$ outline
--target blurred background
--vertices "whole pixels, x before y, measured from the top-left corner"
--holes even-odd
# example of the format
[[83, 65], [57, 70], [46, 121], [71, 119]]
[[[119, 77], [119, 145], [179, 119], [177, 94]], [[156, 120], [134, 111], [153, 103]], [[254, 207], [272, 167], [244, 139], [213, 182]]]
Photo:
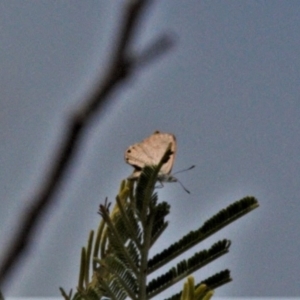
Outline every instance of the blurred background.
[[[124, 161], [124, 152], [128, 146], [143, 139], [156, 130], [175, 134], [178, 142], [178, 150], [173, 172], [196, 164], [196, 169], [177, 175], [191, 192], [190, 196], [175, 182], [157, 191], [160, 199], [171, 203], [170, 225], [165, 234], [157, 243], [152, 253], [162, 250], [188, 232], [197, 228], [212, 215], [236, 200], [248, 195], [257, 197], [261, 207], [232, 224], [193, 249], [189, 253], [208, 247], [219, 239], [227, 238], [232, 241], [230, 253], [197, 272], [196, 279], [201, 280], [225, 268], [230, 269], [234, 281], [216, 290], [217, 297], [300, 296], [300, 287], [298, 282], [300, 241], [298, 237], [299, 215], [300, 84], [300, 1], [195, 1], [166, 0], [153, 2], [139, 26], [133, 51], [140, 52], [161, 33], [171, 33], [177, 43], [171, 51], [144, 68], [139, 69], [127, 83], [113, 93], [110, 102], [92, 123], [87, 132], [70, 170], [56, 196], [56, 203], [44, 216], [36, 231], [27, 258], [20, 261], [4, 290], [6, 297], [59, 296], [59, 285], [68, 290], [76, 287], [81, 247], [85, 245], [89, 231], [96, 228], [99, 222], [98, 207], [106, 197], [113, 202], [121, 181], [133, 171]], [[98, 80], [105, 72], [118, 30], [124, 1], [75, 0], [71, 1], [10, 1], [1, 1], [0, 8], [1, 47], [0, 56], [1, 95], [0, 100], [0, 240], [1, 254], [19, 225], [18, 220], [28, 205], [37, 188], [41, 184], [64, 135], [68, 116], [82, 103]], [[182, 288], [182, 282], [177, 288], [163, 295], [170, 295]]]

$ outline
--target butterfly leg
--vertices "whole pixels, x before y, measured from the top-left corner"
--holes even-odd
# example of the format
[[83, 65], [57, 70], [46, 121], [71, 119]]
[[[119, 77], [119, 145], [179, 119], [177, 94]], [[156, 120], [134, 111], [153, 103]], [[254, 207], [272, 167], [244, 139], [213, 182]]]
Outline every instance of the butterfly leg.
[[162, 181], [158, 180], [158, 181], [160, 185], [154, 187], [157, 188], [163, 188], [164, 186]]

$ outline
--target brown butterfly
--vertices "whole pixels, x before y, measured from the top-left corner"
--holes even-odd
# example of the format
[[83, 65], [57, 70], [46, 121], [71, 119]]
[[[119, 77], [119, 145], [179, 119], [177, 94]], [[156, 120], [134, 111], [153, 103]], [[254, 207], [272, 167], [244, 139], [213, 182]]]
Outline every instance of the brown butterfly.
[[[169, 133], [163, 133], [159, 131], [155, 131], [154, 133], [142, 141], [131, 146], [125, 151], [125, 161], [134, 167], [134, 172], [127, 178], [133, 180], [137, 179], [140, 175], [142, 170], [145, 166], [158, 165], [170, 144], [172, 153], [169, 158], [167, 162], [163, 164], [158, 175], [158, 179], [161, 183], [164, 182], [178, 182], [182, 185], [175, 177], [170, 174], [174, 163], [177, 148], [176, 143], [176, 139], [174, 135]], [[184, 186], [183, 188], [189, 193], [189, 192]], [[194, 166], [190, 167], [193, 168]]]

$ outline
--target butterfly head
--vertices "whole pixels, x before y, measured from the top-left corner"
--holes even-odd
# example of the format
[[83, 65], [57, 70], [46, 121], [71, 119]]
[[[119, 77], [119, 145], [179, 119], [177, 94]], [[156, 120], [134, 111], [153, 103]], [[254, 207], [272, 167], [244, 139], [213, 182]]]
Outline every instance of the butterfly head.
[[158, 176], [158, 181], [163, 182], [176, 182], [178, 181], [177, 178], [176, 178], [170, 174], [159, 173]]

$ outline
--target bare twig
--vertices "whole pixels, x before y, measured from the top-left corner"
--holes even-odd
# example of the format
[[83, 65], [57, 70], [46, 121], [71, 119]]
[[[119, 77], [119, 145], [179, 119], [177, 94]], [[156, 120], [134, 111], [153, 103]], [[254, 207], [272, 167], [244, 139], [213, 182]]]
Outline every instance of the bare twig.
[[[30, 238], [34, 229], [45, 210], [54, 202], [54, 195], [73, 158], [83, 134], [89, 122], [92, 118], [106, 103], [111, 92], [121, 83], [130, 76], [133, 70], [141, 61], [132, 59], [134, 58], [129, 59], [129, 46], [133, 39], [135, 30], [140, 19], [142, 12], [151, 1], [149, 0], [129, 0], [125, 7], [123, 19], [120, 28], [120, 32], [116, 42], [110, 65], [102, 83], [97, 87], [92, 95], [84, 102], [82, 106], [76, 113], [72, 115], [67, 126], [66, 135], [62, 146], [58, 150], [53, 164], [46, 177], [45, 182], [37, 192], [32, 200], [32, 206], [28, 208], [23, 218], [20, 222], [19, 230], [7, 251], [0, 269], [0, 287], [8, 274], [28, 247]], [[156, 54], [159, 54], [170, 46], [170, 43], [166, 43], [162, 49], [160, 43]], [[148, 52], [155, 56], [155, 44], [150, 47]], [[146, 55], [149, 61], [149, 56]]]

